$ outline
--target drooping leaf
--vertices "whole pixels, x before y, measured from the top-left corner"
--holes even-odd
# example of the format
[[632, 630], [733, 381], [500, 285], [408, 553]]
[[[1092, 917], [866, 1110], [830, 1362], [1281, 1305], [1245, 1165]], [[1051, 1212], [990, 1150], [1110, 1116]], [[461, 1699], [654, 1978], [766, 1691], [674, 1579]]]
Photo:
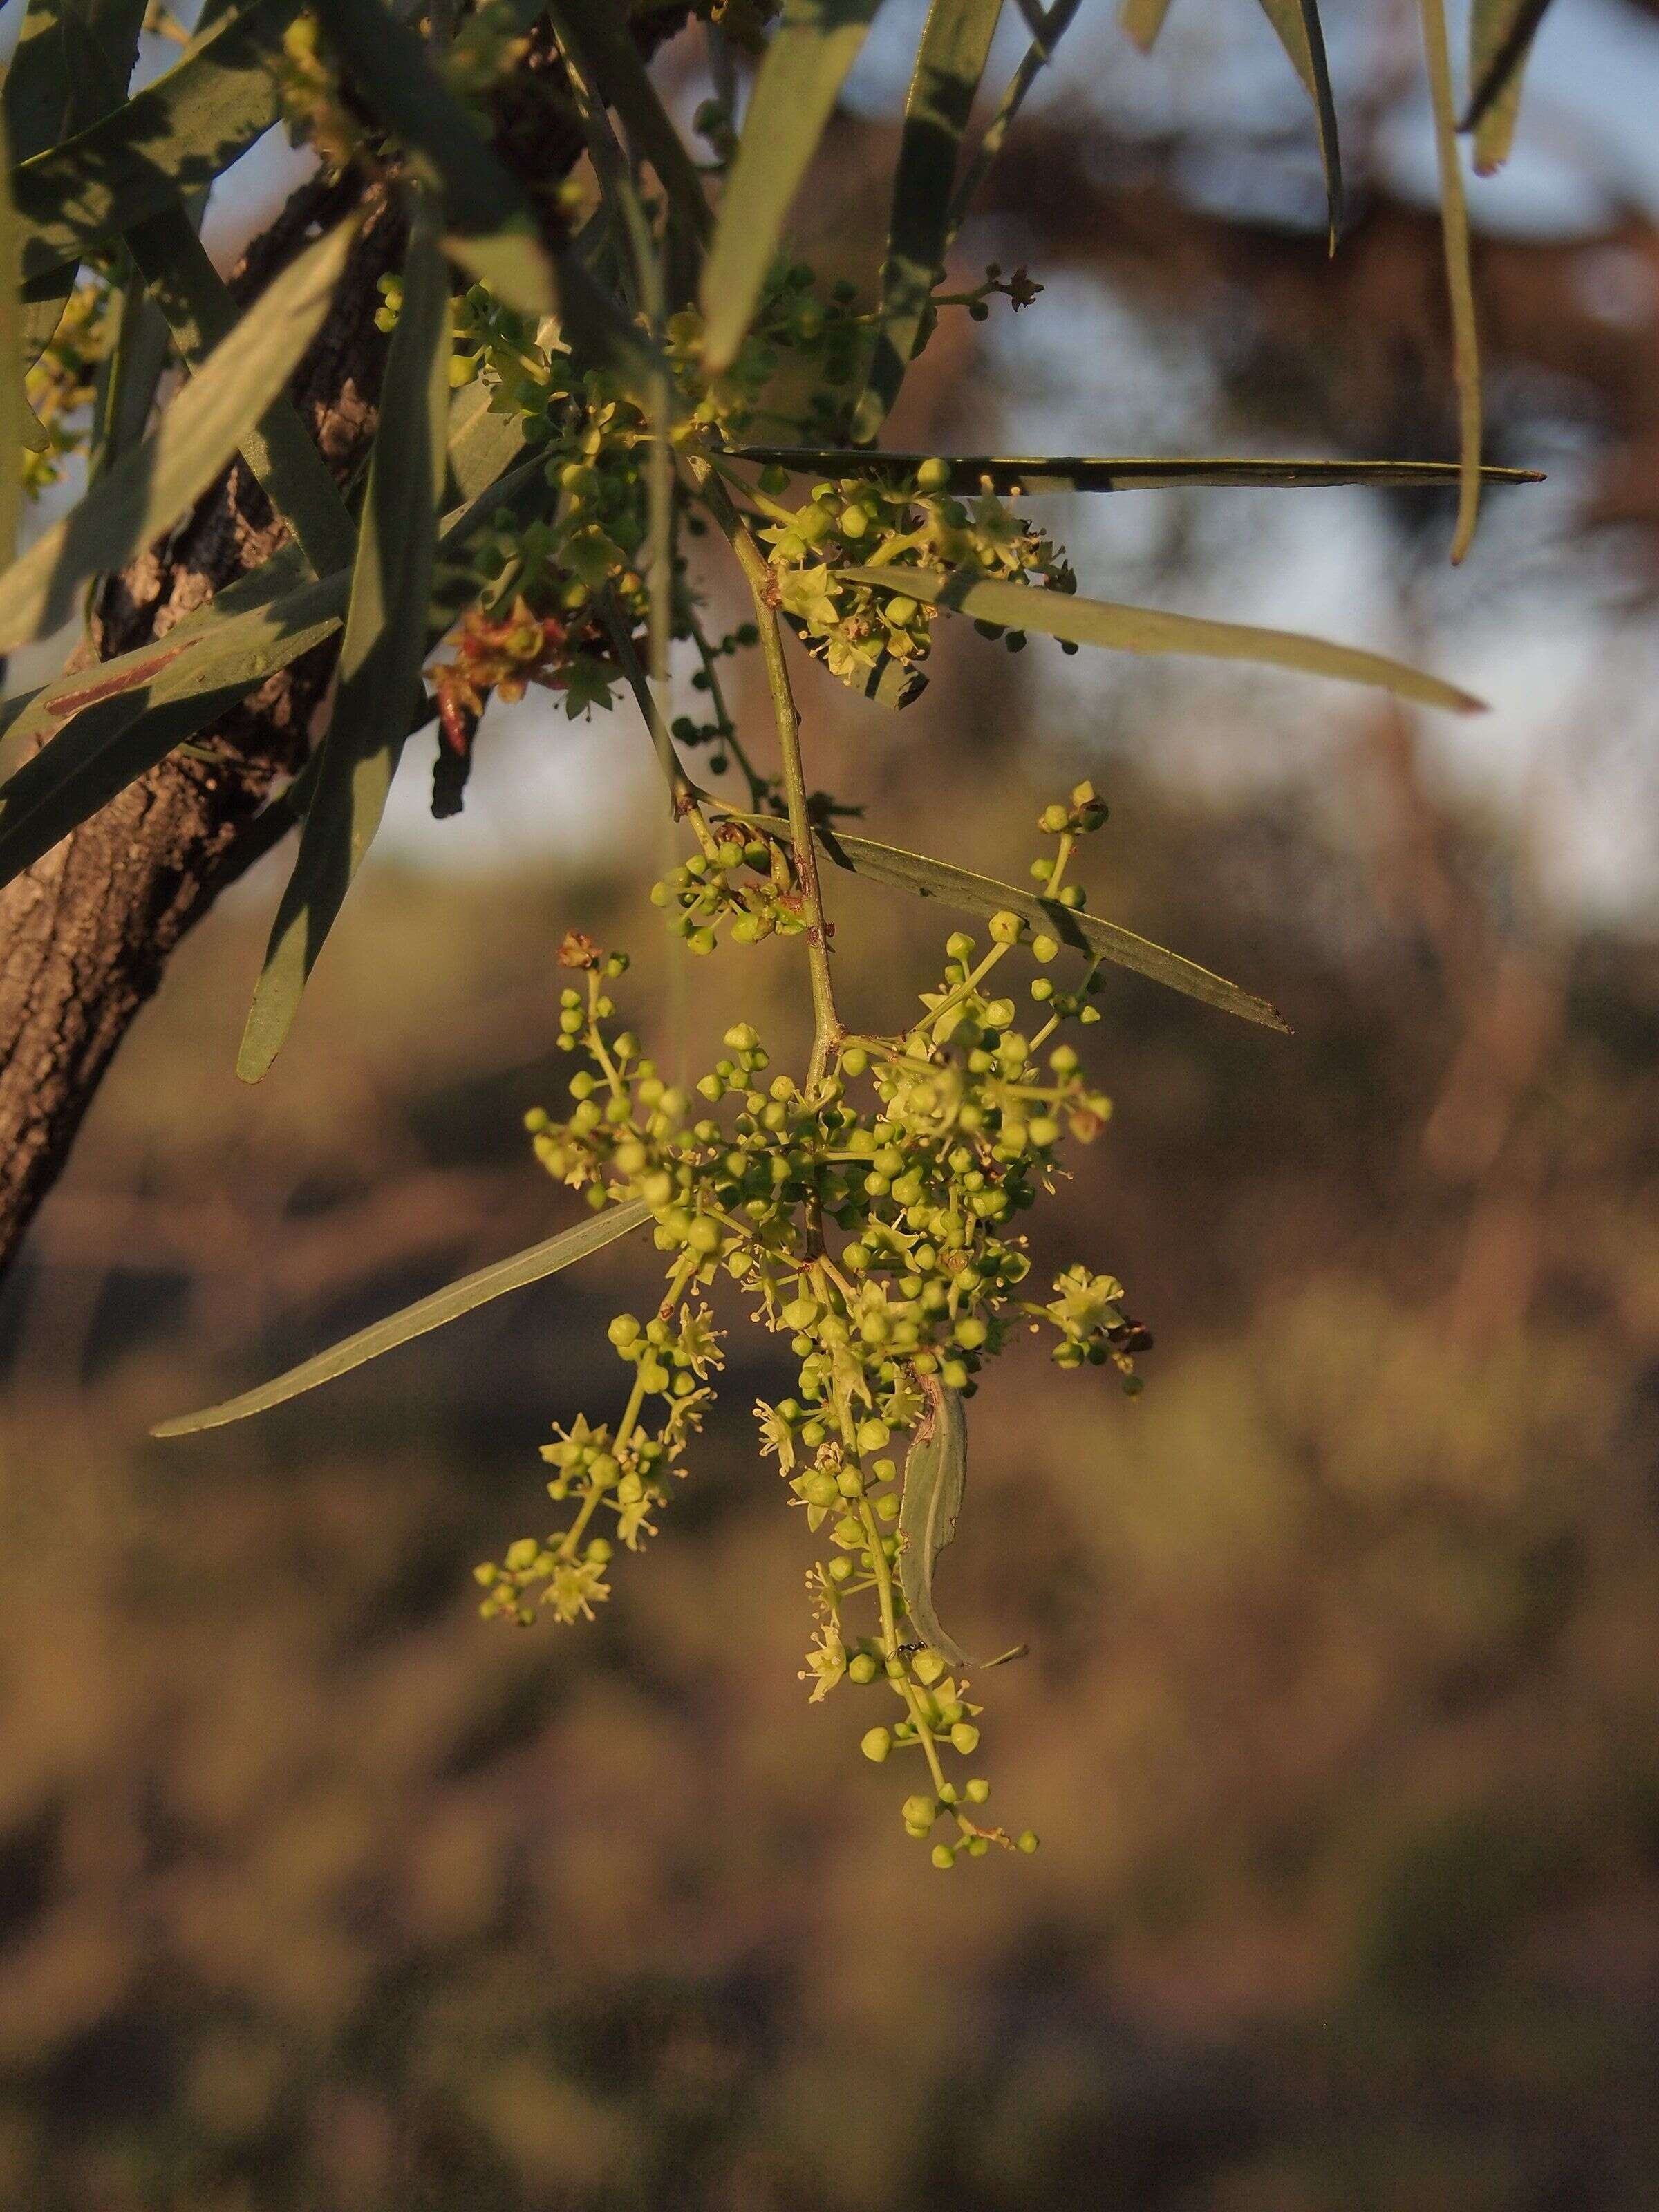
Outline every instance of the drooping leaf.
[[280, 392], [324, 319], [356, 227], [349, 221], [313, 246], [272, 283], [167, 409], [154, 432], [95, 484], [76, 507], [0, 577], [0, 652], [47, 634], [72, 612], [78, 587], [92, 574], [118, 568], [170, 526], [216, 475]]
[[4, 117], [0, 113], [0, 570], [14, 559], [21, 493], [20, 455], [27, 439], [27, 425], [34, 423], [25, 392], [19, 294], [21, 254], [18, 229], [7, 184], [9, 168]]
[[686, 236], [701, 243], [708, 236], [713, 222], [700, 174], [655, 89], [622, 12], [607, 0], [555, 0], [551, 11], [562, 40], [574, 51], [603, 99], [617, 111], [639, 157], [649, 161], [665, 192], [671, 214]]
[[520, 1287], [541, 1280], [625, 1236], [651, 1218], [646, 1202], [635, 1199], [611, 1208], [546, 1241], [476, 1272], [348, 1338], [266, 1383], [211, 1407], [158, 1424], [150, 1432], [158, 1438], [179, 1437], [236, 1421], [289, 1400]]
[[897, 1528], [900, 1542], [897, 1567], [905, 1609], [920, 1639], [958, 1668], [973, 1663], [942, 1628], [933, 1601], [933, 1577], [939, 1555], [954, 1536], [965, 1491], [967, 1438], [965, 1407], [960, 1393], [930, 1376], [922, 1378], [928, 1405], [907, 1455]]
[[316, 0], [316, 11], [356, 94], [426, 166], [442, 194], [450, 252], [508, 304], [526, 313], [543, 316], [559, 306], [554, 270], [523, 193], [459, 100], [432, 67], [418, 33], [375, 0]]
[[726, 187], [702, 286], [707, 363], [716, 373], [731, 365], [746, 334], [794, 197], [834, 110], [842, 84], [863, 44], [880, 0], [785, 0], [782, 16], [758, 72], [732, 173]]
[[[1188, 487], [1325, 488], [1352, 485], [1444, 489], [1459, 482], [1460, 464], [1445, 462], [1297, 460], [1261, 458], [1164, 458], [966, 455], [938, 457], [896, 451], [749, 445], [732, 449], [728, 459], [763, 465], [772, 464], [815, 477], [856, 474], [908, 480], [926, 459], [942, 458], [950, 472], [945, 489], [963, 496], [987, 489], [1012, 498], [1061, 492], [1091, 493]], [[1481, 478], [1491, 484], [1542, 482], [1542, 471], [1484, 465]]]
[[1419, 0], [1423, 40], [1434, 118], [1440, 191], [1441, 222], [1453, 337], [1453, 371], [1458, 404], [1460, 436], [1460, 480], [1458, 512], [1450, 555], [1454, 565], [1462, 562], [1473, 541], [1480, 506], [1483, 410], [1477, 321], [1470, 258], [1469, 229], [1456, 125], [1443, 0]]
[[942, 277], [947, 249], [951, 194], [960, 149], [1001, 11], [1002, 0], [932, 0], [910, 85], [896, 167], [875, 343], [866, 382], [854, 410], [854, 437], [862, 446], [875, 437], [891, 407], [916, 346], [933, 290]]
[[1533, 40], [1551, 0], [1473, 0], [1470, 15], [1469, 100], [1461, 128], [1475, 131], [1475, 169], [1482, 176], [1495, 172], [1509, 156], [1517, 119], [1523, 75]]
[[828, 828], [814, 832], [829, 860], [864, 879], [936, 900], [952, 909], [988, 917], [1005, 909], [1018, 913], [1036, 932], [1046, 933], [1080, 951], [1111, 962], [1231, 1015], [1285, 1034], [1290, 1027], [1270, 1003], [1185, 958], [1107, 921], [949, 863]]
[[1123, 30], [1143, 52], [1150, 52], [1156, 41], [1170, 4], [1170, 0], [1122, 0], [1120, 18]]
[[1337, 118], [1316, 0], [1261, 0], [1261, 3], [1314, 105], [1327, 195], [1329, 247], [1334, 253], [1343, 216], [1343, 192]]
[[[239, 448], [318, 576], [350, 564], [355, 554], [356, 527], [325, 461], [284, 391], [242, 435]], [[240, 311], [179, 201], [128, 230], [126, 243], [185, 365], [195, 375], [236, 328]]]
[[274, 79], [264, 61], [296, 9], [299, 0], [246, 0], [240, 8], [228, 8], [186, 47], [176, 65], [112, 113], [21, 164], [14, 174], [14, 196], [25, 231], [24, 271], [32, 290], [58, 283], [57, 270], [170, 203], [175, 196], [204, 188], [278, 118], [279, 104]]
[[404, 266], [403, 297], [388, 359], [341, 652], [335, 700], [294, 871], [281, 901], [239, 1054], [238, 1074], [250, 1083], [264, 1075], [291, 1026], [306, 981], [378, 827], [408, 732], [426, 651], [439, 505], [444, 489], [449, 386], [450, 320], [448, 277], [434, 228], [422, 213], [414, 222]]
[[1031, 630], [1081, 644], [1139, 653], [1187, 655], [1258, 663], [1380, 688], [1401, 696], [1458, 712], [1481, 711], [1484, 704], [1472, 695], [1387, 656], [1295, 633], [1190, 617], [1083, 598], [1052, 590], [975, 579], [970, 574], [850, 568], [835, 572], [849, 580], [893, 591], [1011, 629]]

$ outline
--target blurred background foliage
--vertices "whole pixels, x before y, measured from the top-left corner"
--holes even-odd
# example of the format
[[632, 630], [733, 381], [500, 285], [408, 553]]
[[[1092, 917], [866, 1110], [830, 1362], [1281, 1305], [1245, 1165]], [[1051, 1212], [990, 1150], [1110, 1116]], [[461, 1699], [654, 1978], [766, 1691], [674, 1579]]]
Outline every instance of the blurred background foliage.
[[[1476, 761], [1395, 711], [1288, 679], [1090, 666], [955, 640], [924, 702], [899, 719], [813, 682], [814, 777], [866, 805], [873, 832], [1017, 876], [1040, 803], [1089, 773], [1115, 810], [1091, 858], [1091, 905], [1270, 996], [1297, 1030], [1277, 1039], [1114, 975], [1092, 1056], [1118, 1116], [1038, 1238], [1118, 1273], [1158, 1341], [1140, 1401], [1012, 1353], [974, 1406], [969, 1503], [942, 1588], [971, 1648], [1034, 1647], [997, 1680], [994, 1808], [1044, 1834], [1040, 1856], [945, 1879], [918, 1867], [883, 1784], [848, 1773], [845, 1710], [809, 1708], [798, 1680], [805, 1549], [745, 1414], [779, 1380], [746, 1332], [691, 1480], [592, 1628], [515, 1634], [479, 1624], [467, 1568], [533, 1521], [542, 1437], [611, 1371], [603, 1324], [652, 1273], [625, 1246], [250, 1426], [163, 1447], [143, 1431], [564, 1221], [568, 1203], [530, 1162], [519, 1116], [555, 1091], [557, 935], [572, 922], [633, 949], [641, 1026], [668, 1052], [748, 1016], [783, 1046], [806, 1027], [787, 951], [674, 968], [640, 894], [661, 862], [635, 728], [497, 716], [460, 823], [393, 825], [278, 1071], [250, 1094], [230, 1066], [277, 878], [253, 875], [191, 939], [117, 1069], [0, 1304], [0, 2201], [41, 2212], [1010, 2211], [1035, 2204], [1176, 2212], [1638, 2212], [1659, 2173], [1650, 2059], [1659, 2003], [1659, 957], [1631, 856], [1649, 850], [1659, 242], [1636, 193], [1579, 230], [1483, 240], [1495, 458], [1549, 465], [1551, 486], [1493, 502], [1469, 573], [1444, 580], [1445, 507], [1359, 493], [1125, 496], [1093, 530], [1091, 582], [1127, 599], [1150, 568], [1197, 608], [1266, 568], [1331, 592], [1332, 628], [1401, 635], [1430, 634], [1445, 673], [1539, 668], [1539, 623], [1571, 617], [1547, 727], [1495, 715]], [[1431, 219], [1355, 153], [1358, 217], [1335, 270], [1296, 205], [1231, 217], [1182, 154], [1181, 115], [1083, 165], [1060, 119], [1000, 171], [1001, 210], [962, 260], [1025, 258], [1051, 291], [1018, 325], [941, 335], [893, 441], [1138, 450], [1449, 450], [1437, 246]], [[950, 921], [877, 890], [830, 884], [844, 996], [870, 1023], [898, 1017]], [[814, 203], [836, 235], [878, 239], [892, 133], [875, 94], [837, 125]]]

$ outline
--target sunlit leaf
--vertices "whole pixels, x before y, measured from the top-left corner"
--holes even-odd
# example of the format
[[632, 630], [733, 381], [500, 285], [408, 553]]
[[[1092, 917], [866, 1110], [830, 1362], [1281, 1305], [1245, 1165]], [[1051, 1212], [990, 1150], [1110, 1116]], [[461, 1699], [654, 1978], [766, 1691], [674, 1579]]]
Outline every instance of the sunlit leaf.
[[1469, 101], [1461, 128], [1475, 131], [1475, 169], [1483, 175], [1495, 172], [1509, 156], [1518, 113], [1523, 74], [1534, 38], [1550, 0], [1472, 0], [1469, 33]]
[[866, 880], [933, 899], [952, 909], [988, 917], [1005, 909], [1018, 913], [1036, 932], [1047, 933], [1080, 952], [1112, 963], [1230, 1014], [1284, 1033], [1289, 1026], [1271, 1004], [1182, 957], [1097, 916], [949, 863], [829, 828], [820, 828], [814, 834], [830, 861]]
[[1314, 104], [1327, 194], [1328, 238], [1333, 252], [1342, 222], [1343, 193], [1337, 119], [1316, 0], [1261, 0], [1261, 5]]
[[284, 386], [324, 319], [355, 230], [349, 221], [316, 243], [276, 279], [195, 377], [179, 393], [150, 436], [130, 453], [0, 578], [0, 652], [50, 633], [73, 611], [79, 586], [92, 574], [118, 568], [171, 525], [218, 473]]
[[1459, 712], [1480, 711], [1483, 702], [1465, 691], [1386, 656], [1297, 634], [1085, 599], [1057, 591], [975, 579], [970, 574], [848, 568], [836, 572], [848, 580], [890, 590], [1012, 629], [1031, 630], [1080, 644], [1144, 654], [1190, 655], [1273, 665], [1382, 689], [1401, 696]]
[[1450, 554], [1453, 563], [1461, 562], [1473, 541], [1480, 506], [1483, 410], [1477, 322], [1470, 258], [1469, 228], [1456, 127], [1443, 0], [1419, 0], [1423, 40], [1434, 118], [1440, 191], [1441, 221], [1453, 336], [1453, 372], [1458, 403], [1461, 466], [1458, 513]]
[[[915, 452], [749, 445], [732, 450], [728, 459], [763, 465], [771, 464], [813, 477], [854, 475], [908, 481], [925, 459], [943, 459], [950, 472], [945, 489], [968, 496], [987, 489], [1011, 498], [1062, 492], [1104, 492], [1188, 487], [1319, 488], [1358, 485], [1397, 489], [1446, 489], [1459, 483], [1460, 464], [1445, 462], [1273, 459], [969, 455], [934, 457]], [[1480, 476], [1489, 484], [1542, 482], [1540, 471], [1485, 465]]]
[[246, 1418], [302, 1394], [517, 1289], [544, 1279], [618, 1240], [651, 1218], [646, 1202], [635, 1200], [614, 1206], [550, 1239], [479, 1270], [352, 1335], [262, 1386], [204, 1410], [162, 1422], [150, 1432], [160, 1438], [183, 1436]]
[[450, 313], [447, 271], [432, 227], [417, 216], [405, 260], [402, 300], [387, 363], [342, 646], [335, 699], [294, 871], [281, 901], [239, 1054], [238, 1074], [250, 1083], [264, 1075], [292, 1024], [305, 984], [379, 824], [408, 731], [425, 655], [440, 500], [443, 494], [449, 400]]
[[898, 155], [873, 356], [854, 418], [854, 436], [860, 444], [874, 438], [891, 406], [914, 353], [933, 290], [941, 278], [948, 250], [951, 202], [960, 149], [1001, 10], [1002, 0], [933, 0], [912, 76]]
[[707, 364], [716, 372], [730, 365], [744, 337], [796, 193], [834, 110], [843, 82], [863, 44], [880, 0], [785, 0], [783, 14], [758, 73], [732, 170], [726, 188], [702, 285]]
[[967, 1441], [965, 1406], [959, 1393], [931, 1376], [922, 1378], [928, 1405], [907, 1455], [897, 1529], [900, 1540], [897, 1570], [905, 1609], [919, 1638], [956, 1668], [973, 1663], [943, 1629], [933, 1601], [933, 1577], [939, 1555], [953, 1539], [965, 1491]]

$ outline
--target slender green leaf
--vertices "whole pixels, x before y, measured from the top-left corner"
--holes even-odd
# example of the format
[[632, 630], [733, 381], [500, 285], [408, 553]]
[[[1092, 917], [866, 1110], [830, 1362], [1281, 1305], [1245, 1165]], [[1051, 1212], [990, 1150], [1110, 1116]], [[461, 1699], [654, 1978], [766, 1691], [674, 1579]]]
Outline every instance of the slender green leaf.
[[118, 109], [63, 142], [22, 162], [14, 174], [14, 196], [25, 230], [24, 270], [32, 292], [59, 283], [56, 270], [185, 193], [206, 187], [278, 118], [276, 82], [264, 61], [296, 9], [298, 0], [246, 0], [240, 8], [224, 13], [189, 44], [175, 66]]
[[4, 116], [0, 113], [0, 570], [9, 565], [15, 556], [21, 488], [20, 457], [31, 426], [40, 432], [26, 398], [19, 297], [20, 237], [7, 181], [10, 168]]
[[444, 489], [449, 387], [450, 315], [447, 271], [433, 229], [422, 213], [413, 226], [404, 268], [403, 297], [388, 360], [343, 641], [336, 697], [295, 868], [280, 904], [238, 1058], [238, 1074], [256, 1082], [268, 1069], [293, 1023], [303, 988], [380, 823], [408, 730], [426, 650], [440, 501]]
[[0, 578], [0, 652], [48, 634], [72, 612], [77, 587], [90, 575], [118, 568], [170, 526], [216, 475], [278, 395], [324, 319], [355, 231], [349, 222], [318, 242], [276, 278], [170, 406], [151, 435], [130, 453]]
[[142, 275], [133, 267], [121, 289], [111, 347], [100, 368], [97, 380], [88, 483], [96, 482], [127, 452], [138, 445], [146, 433], [159, 384], [170, 355], [171, 337], [167, 321], [148, 294]]
[[1111, 962], [1221, 1011], [1264, 1027], [1288, 1034], [1288, 1025], [1271, 1004], [1190, 961], [1103, 919], [945, 862], [828, 828], [815, 832], [829, 860], [866, 880], [927, 897], [957, 910], [988, 917], [1005, 909], [1017, 912], [1037, 932], [1048, 934], [1079, 951]]
[[609, 0], [555, 0], [551, 11], [561, 36], [602, 97], [619, 115], [637, 156], [649, 161], [663, 187], [672, 215], [687, 236], [699, 242], [706, 240], [713, 224], [700, 174], [654, 88], [623, 15]]
[[1534, 38], [1550, 0], [1473, 0], [1470, 15], [1469, 79], [1471, 97], [1461, 127], [1475, 132], [1474, 167], [1479, 174], [1490, 174], [1500, 167], [1510, 154], [1518, 114], [1523, 75]]
[[1051, 62], [1058, 45], [1077, 15], [1082, 0], [1054, 0], [1043, 19], [1043, 34], [1034, 38], [1006, 88], [952, 198], [946, 238], [947, 251], [985, 180], [1031, 88], [1042, 69]]
[[1170, 0], [1122, 0], [1120, 18], [1124, 31], [1143, 52], [1150, 52], [1156, 41], [1170, 4]]
[[[964, 455], [942, 457], [950, 472], [945, 489], [969, 496], [988, 489], [1012, 498], [1062, 492], [1089, 493], [1188, 487], [1322, 488], [1352, 485], [1443, 490], [1458, 483], [1461, 465], [1447, 462], [1305, 460], [1249, 458], [1162, 458]], [[918, 453], [747, 445], [732, 450], [727, 459], [763, 465], [771, 464], [816, 477], [855, 474], [908, 480], [929, 456]], [[1542, 482], [1541, 471], [1486, 466], [1481, 478], [1491, 484]]]
[[358, 96], [429, 168], [441, 191], [452, 235], [445, 241], [453, 256], [513, 307], [539, 316], [558, 307], [554, 270], [520, 188], [477, 128], [464, 106], [434, 71], [418, 33], [374, 0], [315, 0], [318, 14]]
[[477, 1272], [346, 1339], [264, 1385], [213, 1407], [159, 1424], [150, 1433], [162, 1439], [185, 1435], [247, 1418], [304, 1393], [522, 1286], [544, 1279], [623, 1237], [651, 1218], [646, 1202], [635, 1199], [611, 1208], [551, 1238]]
[[785, 0], [782, 15], [758, 73], [702, 283], [706, 360], [714, 372], [730, 366], [746, 335], [795, 195], [835, 108], [841, 88], [864, 42], [880, 0]]
[[910, 84], [896, 173], [874, 349], [866, 382], [855, 409], [853, 436], [860, 446], [874, 439], [892, 405], [917, 344], [933, 291], [942, 277], [947, 250], [951, 195], [960, 149], [1001, 11], [1002, 0], [932, 0]]
[[1343, 216], [1343, 192], [1337, 120], [1316, 0], [1261, 0], [1261, 5], [1314, 104], [1327, 195], [1329, 247], [1334, 253]]
[[[284, 391], [240, 440], [240, 449], [318, 576], [352, 562], [356, 544], [356, 527], [325, 459]], [[126, 243], [184, 362], [194, 375], [236, 328], [240, 312], [179, 201], [128, 230]]]
[[1403, 697], [1459, 712], [1480, 711], [1484, 703], [1467, 692], [1388, 657], [1297, 634], [1094, 600], [1047, 589], [975, 579], [971, 574], [848, 568], [836, 572], [849, 580], [889, 589], [1008, 629], [1030, 630], [1086, 645], [1146, 654], [1182, 654], [1265, 664], [1380, 688]]
[[939, 1554], [953, 1540], [965, 1491], [967, 1467], [967, 1437], [965, 1404], [957, 1390], [929, 1376], [923, 1378], [928, 1405], [907, 1455], [897, 1528], [900, 1542], [897, 1567], [905, 1609], [919, 1638], [956, 1668], [973, 1663], [942, 1628], [933, 1601], [933, 1578]]
[[1443, 247], [1453, 336], [1453, 366], [1460, 425], [1460, 480], [1458, 511], [1450, 555], [1453, 564], [1462, 562], [1473, 540], [1480, 508], [1483, 410], [1477, 319], [1472, 276], [1468, 222], [1455, 118], [1443, 0], [1419, 0], [1419, 12], [1435, 124]]

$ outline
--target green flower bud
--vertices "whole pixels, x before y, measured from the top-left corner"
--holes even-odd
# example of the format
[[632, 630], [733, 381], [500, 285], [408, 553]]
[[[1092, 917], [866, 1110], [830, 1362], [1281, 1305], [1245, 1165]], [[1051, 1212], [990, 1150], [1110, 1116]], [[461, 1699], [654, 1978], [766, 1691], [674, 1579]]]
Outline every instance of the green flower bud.
[[936, 495], [947, 489], [950, 480], [950, 470], [947, 463], [941, 459], [931, 458], [921, 462], [916, 471], [916, 482], [919, 491], [927, 495]]
[[890, 1755], [892, 1747], [892, 1738], [888, 1728], [878, 1726], [869, 1729], [861, 1739], [860, 1748], [864, 1755], [873, 1763], [884, 1763]]
[[990, 1794], [990, 1784], [982, 1778], [973, 1778], [967, 1782], [964, 1788], [964, 1795], [969, 1802], [981, 1805], [988, 1801]]
[[1039, 1847], [1040, 1839], [1034, 1831], [1028, 1829], [1022, 1832], [1017, 1839], [1017, 1847], [1020, 1851], [1028, 1855], [1035, 1852]]
[[925, 1832], [936, 1819], [937, 1808], [935, 1802], [931, 1796], [918, 1794], [907, 1797], [902, 1808], [902, 1816], [907, 1826]]
[[964, 1757], [970, 1755], [977, 1747], [980, 1739], [980, 1730], [970, 1723], [962, 1720], [951, 1729], [951, 1739], [953, 1747]]
[[954, 1865], [956, 1852], [950, 1844], [941, 1844], [934, 1847], [931, 1855], [933, 1866], [942, 1870], [948, 1869]]
[[1011, 945], [1018, 942], [1026, 927], [1022, 917], [1011, 910], [1004, 909], [994, 914], [989, 921], [989, 933], [994, 941], [1000, 945]]
[[[856, 1684], [862, 1686], [869, 1684], [876, 1680], [879, 1669], [877, 1660], [867, 1652], [854, 1656], [848, 1667], [848, 1678]], [[831, 1572], [833, 1577], [835, 1567], [840, 1566], [850, 1571], [850, 1563], [842, 1559], [832, 1563]]]

